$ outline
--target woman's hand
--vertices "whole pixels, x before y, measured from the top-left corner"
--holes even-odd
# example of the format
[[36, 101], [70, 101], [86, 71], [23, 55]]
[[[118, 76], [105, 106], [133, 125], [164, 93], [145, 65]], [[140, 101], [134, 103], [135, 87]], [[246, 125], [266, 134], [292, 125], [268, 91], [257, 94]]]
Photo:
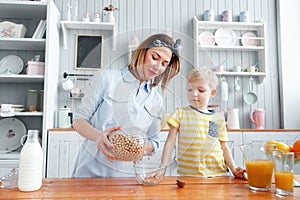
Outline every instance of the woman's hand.
[[108, 136], [110, 133], [121, 129], [121, 127], [112, 127], [114, 128], [110, 128], [104, 131], [100, 131], [96, 138], [96, 143], [98, 150], [102, 152], [105, 157], [109, 160], [114, 160], [116, 159], [115, 156], [110, 153], [109, 149], [113, 149], [115, 147], [109, 142], [108, 137]]

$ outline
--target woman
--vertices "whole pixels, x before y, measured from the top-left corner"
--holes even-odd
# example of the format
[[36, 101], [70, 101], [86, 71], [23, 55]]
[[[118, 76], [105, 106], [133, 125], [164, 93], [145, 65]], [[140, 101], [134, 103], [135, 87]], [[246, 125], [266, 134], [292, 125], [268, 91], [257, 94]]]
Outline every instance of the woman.
[[73, 126], [82, 136], [86, 138], [79, 152], [72, 177], [121, 177], [134, 176], [133, 166], [131, 162], [118, 161], [109, 151], [114, 147], [108, 140], [108, 134], [123, 127], [136, 127], [143, 131], [147, 134], [148, 142], [145, 149], [145, 154], [155, 153], [159, 146], [159, 137], [161, 116], [163, 105], [163, 99], [160, 91], [157, 86], [160, 85], [162, 93], [172, 78], [179, 73], [180, 69], [179, 49], [180, 43], [178, 39], [175, 44], [172, 38], [164, 34], [155, 34], [144, 40], [133, 53], [128, 67], [121, 69], [100, 71], [93, 80], [88, 89], [87, 93], [75, 114]]

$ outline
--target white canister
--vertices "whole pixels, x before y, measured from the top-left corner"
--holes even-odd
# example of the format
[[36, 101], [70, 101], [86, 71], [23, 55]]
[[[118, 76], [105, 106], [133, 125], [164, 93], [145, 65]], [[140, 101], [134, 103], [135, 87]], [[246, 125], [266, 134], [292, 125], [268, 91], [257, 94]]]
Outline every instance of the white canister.
[[71, 126], [71, 119], [70, 115], [71, 113], [71, 109], [66, 107], [66, 106], [64, 107], [59, 109], [58, 123], [58, 127], [61, 128], [70, 128]]
[[214, 10], [212, 9], [207, 9], [209, 10], [205, 10], [204, 13], [204, 21], [214, 21]]
[[242, 22], [249, 22], [250, 20], [250, 15], [249, 11], [241, 11], [239, 15], [239, 21]]

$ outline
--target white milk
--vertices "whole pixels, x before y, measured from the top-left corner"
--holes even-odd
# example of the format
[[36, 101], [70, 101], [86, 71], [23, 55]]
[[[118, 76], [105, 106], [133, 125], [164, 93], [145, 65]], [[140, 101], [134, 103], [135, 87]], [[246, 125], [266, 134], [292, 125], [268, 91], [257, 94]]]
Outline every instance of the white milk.
[[43, 161], [43, 153], [42, 149], [38, 140], [38, 131], [36, 130], [29, 130], [27, 140], [21, 151], [20, 155], [19, 172], [18, 187], [20, 191], [26, 191], [24, 192], [34, 191], [40, 189], [42, 185], [42, 181]]

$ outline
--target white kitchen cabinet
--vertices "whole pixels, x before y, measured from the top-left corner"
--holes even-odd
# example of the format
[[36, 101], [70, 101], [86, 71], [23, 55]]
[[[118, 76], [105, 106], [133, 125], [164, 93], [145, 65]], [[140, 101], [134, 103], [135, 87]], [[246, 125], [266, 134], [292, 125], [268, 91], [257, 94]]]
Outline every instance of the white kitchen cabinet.
[[[227, 22], [213, 21], [200, 21], [194, 16], [194, 50], [195, 54], [194, 59], [194, 64], [198, 67], [210, 64], [215, 66], [220, 65], [225, 61], [227, 62], [227, 68], [222, 72], [216, 72], [221, 76], [248, 76], [259, 77], [261, 82], [262, 82], [267, 73], [266, 54], [267, 53], [266, 48], [265, 25], [264, 23]], [[245, 62], [244, 67], [255, 64], [258, 60], [260, 61], [258, 65], [259, 72], [245, 72], [244, 69], [240, 72], [233, 72], [233, 67]], [[225, 34], [216, 36], [215, 33], [218, 30], [223, 30]], [[248, 36], [244, 36], [244, 33], [255, 33], [256, 37]], [[242, 40], [251, 42], [244, 42], [244, 47], [241, 42]], [[229, 40], [231, 42], [222, 42], [221, 41]], [[215, 41], [215, 44], [206, 41]], [[258, 44], [253, 46], [253, 41]], [[219, 45], [217, 42], [219, 40]]]
[[[77, 156], [78, 151], [84, 138], [80, 136], [77, 132], [73, 131], [49, 131], [48, 143], [47, 156], [47, 178], [57, 178], [70, 177], [73, 171], [75, 160]], [[236, 131], [228, 132], [228, 145], [230, 149], [233, 156], [235, 162], [237, 166], [245, 167], [244, 162], [243, 156], [239, 146], [240, 144], [249, 143], [255, 141], [261, 141], [265, 142], [269, 140], [274, 140], [284, 142], [290, 145], [296, 140], [300, 138], [300, 131], [291, 132], [287, 131], [277, 132], [262, 132], [258, 131], [254, 132], [253, 131], [249, 132], [241, 130]], [[160, 136], [161, 144], [160, 148], [156, 154], [152, 156], [144, 156], [143, 161], [150, 163], [159, 163], [161, 158], [163, 147], [167, 137], [169, 131], [161, 131]], [[177, 176], [177, 161], [176, 163], [177, 150], [175, 146], [174, 148], [173, 155], [171, 159], [170, 164], [167, 169], [166, 174], [168, 176]], [[300, 165], [295, 166], [295, 173], [300, 174]]]
[[[75, 131], [49, 131], [48, 136], [47, 161], [47, 178], [64, 178], [71, 177], [73, 171], [76, 158], [80, 147], [84, 139], [80, 134]], [[168, 132], [162, 131], [160, 135], [161, 142], [161, 146], [157, 153], [153, 156], [144, 156], [144, 161], [150, 163], [159, 163], [161, 157], [163, 146], [167, 136]], [[166, 175], [176, 175], [176, 162], [172, 162], [166, 171]], [[175, 160], [176, 150], [174, 150], [173, 155], [174, 155], [172, 159]]]
[[84, 139], [82, 136], [75, 131], [49, 131], [48, 139], [47, 158], [47, 178], [67, 178], [72, 176], [72, 174], [77, 156], [79, 150]]
[[[24, 38], [0, 38], [0, 58], [10, 55], [16, 55], [22, 58], [24, 66], [20, 74], [0, 74], [0, 103], [7, 103], [26, 106], [26, 102], [27, 98], [26, 91], [30, 89], [34, 89], [40, 91], [43, 96], [43, 110], [38, 110], [38, 112], [15, 112], [14, 116], [22, 120], [28, 129], [36, 129], [40, 130], [40, 136], [42, 139], [42, 145], [45, 159], [46, 157], [47, 129], [54, 127], [55, 112], [57, 105], [57, 87], [52, 87], [58, 84], [59, 56], [59, 46], [60, 14], [53, 0], [48, 0], [47, 2], [35, 1], [8, 1], [0, 1], [0, 22], [5, 21], [11, 21], [18, 24], [24, 24], [27, 30]], [[35, 55], [40, 55], [40, 61], [45, 62], [45, 75], [27, 75], [25, 67], [26, 63]], [[46, 34], [46, 38], [37, 39], [33, 39], [32, 36], [40, 20], [47, 20]], [[8, 158], [16, 152], [5, 154], [0, 154], [0, 161], [10, 162]], [[14, 161], [19, 159], [10, 159]]]
[[243, 133], [241, 132], [228, 132], [228, 141], [227, 143], [230, 149], [234, 160], [236, 164], [236, 166], [244, 166], [244, 163], [242, 153], [240, 149], [239, 145], [243, 143]]

